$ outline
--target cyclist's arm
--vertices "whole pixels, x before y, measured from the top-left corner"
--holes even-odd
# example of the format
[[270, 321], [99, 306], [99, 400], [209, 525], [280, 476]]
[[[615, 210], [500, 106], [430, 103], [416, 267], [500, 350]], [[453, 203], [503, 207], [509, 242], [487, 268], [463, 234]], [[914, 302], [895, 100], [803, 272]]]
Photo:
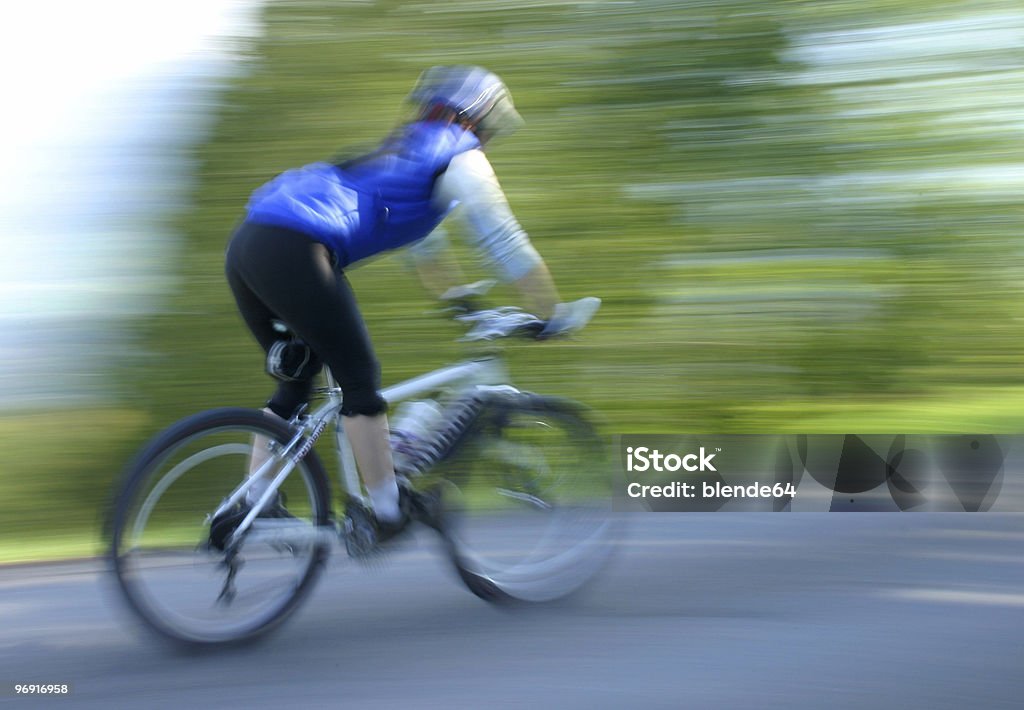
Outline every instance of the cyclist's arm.
[[556, 287], [544, 261], [538, 261], [533, 268], [514, 282], [517, 289], [524, 300], [529, 311], [545, 320], [551, 319], [557, 305], [560, 301]]
[[469, 225], [471, 240], [501, 278], [515, 286], [530, 309], [543, 319], [550, 317], [559, 299], [555, 285], [543, 260], [514, 216], [489, 162], [482, 150], [470, 150], [455, 157], [444, 174], [436, 182], [434, 197], [437, 204], [445, 206], [458, 202]]
[[408, 253], [411, 263], [426, 290], [436, 298], [440, 299], [450, 288], [466, 282], [466, 280], [457, 260], [448, 245], [447, 234], [443, 227], [438, 227], [427, 237], [409, 246]]

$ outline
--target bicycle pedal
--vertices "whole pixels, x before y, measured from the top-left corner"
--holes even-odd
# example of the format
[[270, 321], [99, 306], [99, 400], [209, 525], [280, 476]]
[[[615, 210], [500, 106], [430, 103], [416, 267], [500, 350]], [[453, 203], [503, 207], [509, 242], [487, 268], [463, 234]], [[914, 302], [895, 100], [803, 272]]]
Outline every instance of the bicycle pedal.
[[346, 551], [349, 557], [357, 559], [366, 558], [372, 555], [377, 551], [375, 538], [372, 533], [368, 534], [363, 531], [358, 531], [348, 530], [345, 535], [345, 545]]
[[377, 538], [374, 526], [369, 513], [365, 508], [356, 504], [350, 504], [350, 509], [346, 514], [341, 529], [347, 554], [354, 559], [362, 559], [370, 557], [379, 552], [377, 542]]

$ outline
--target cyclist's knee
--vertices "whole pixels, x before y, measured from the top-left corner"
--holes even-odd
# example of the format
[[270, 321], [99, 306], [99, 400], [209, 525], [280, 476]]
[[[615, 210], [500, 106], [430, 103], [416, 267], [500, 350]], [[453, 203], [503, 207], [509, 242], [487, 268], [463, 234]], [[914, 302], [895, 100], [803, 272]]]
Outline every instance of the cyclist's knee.
[[287, 420], [291, 418], [297, 410], [299, 405], [291, 406], [282, 403], [274, 398], [266, 402], [265, 407], [280, 418]]
[[271, 412], [286, 420], [291, 419], [298, 411], [300, 407], [308, 402], [312, 393], [313, 384], [311, 380], [305, 381], [282, 382], [271, 398], [265, 405]]
[[343, 393], [343, 401], [341, 412], [345, 417], [358, 415], [373, 416], [387, 412], [387, 404], [379, 392], [381, 380], [379, 363], [371, 353], [363, 357], [352, 358], [342, 366], [332, 370], [339, 382]]
[[354, 416], [358, 415], [373, 416], [385, 413], [388, 407], [386, 401], [375, 388], [356, 388], [343, 391], [343, 404], [340, 413], [345, 416]]

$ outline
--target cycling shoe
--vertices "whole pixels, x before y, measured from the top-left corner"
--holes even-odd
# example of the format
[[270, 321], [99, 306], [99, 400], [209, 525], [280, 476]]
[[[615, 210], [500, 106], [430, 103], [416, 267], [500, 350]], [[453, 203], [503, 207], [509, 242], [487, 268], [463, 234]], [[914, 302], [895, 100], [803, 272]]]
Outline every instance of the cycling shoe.
[[[224, 551], [231, 536], [253, 508], [249, 504], [236, 505], [231, 509], [213, 519], [210, 524], [210, 530], [208, 543], [211, 548], [220, 551]], [[274, 499], [267, 504], [257, 517], [261, 519], [296, 519], [285, 507], [282, 494], [277, 494]]]

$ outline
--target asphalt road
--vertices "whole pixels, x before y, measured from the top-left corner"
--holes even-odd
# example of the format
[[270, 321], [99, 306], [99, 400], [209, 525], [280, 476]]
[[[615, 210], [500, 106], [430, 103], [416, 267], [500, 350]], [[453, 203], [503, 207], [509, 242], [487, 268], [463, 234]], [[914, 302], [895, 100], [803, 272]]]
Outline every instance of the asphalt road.
[[[1017, 708], [1024, 707], [1024, 515], [908, 514], [635, 514], [609, 568], [582, 593], [556, 604], [512, 611], [492, 608], [465, 592], [436, 555], [426, 536], [394, 554], [385, 567], [366, 572], [337, 553], [310, 601], [283, 627], [259, 645], [214, 653], [186, 654], [154, 642], [129, 622], [96, 562], [0, 568], [0, 681], [8, 684], [0, 703], [9, 706], [169, 708], [231, 707], [476, 708], [491, 707], [580, 708]], [[71, 695], [44, 699], [11, 696], [12, 682], [71, 682]]]

